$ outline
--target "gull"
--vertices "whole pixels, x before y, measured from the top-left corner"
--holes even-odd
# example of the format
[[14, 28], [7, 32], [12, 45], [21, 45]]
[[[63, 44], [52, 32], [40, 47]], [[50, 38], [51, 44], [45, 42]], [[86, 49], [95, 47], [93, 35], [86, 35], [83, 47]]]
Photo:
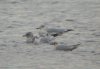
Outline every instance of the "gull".
[[68, 44], [54, 42], [52, 45], [54, 45], [55, 49], [57, 50], [70, 51], [75, 50], [73, 49], [79, 48], [77, 47], [81, 44], [80, 43], [73, 45], [66, 45]]
[[66, 32], [73, 31], [73, 29], [69, 29], [58, 27], [48, 27], [44, 25], [39, 26], [41, 27], [35, 28], [38, 29], [43, 30], [52, 36], [57, 37], [55, 36], [59, 36]]

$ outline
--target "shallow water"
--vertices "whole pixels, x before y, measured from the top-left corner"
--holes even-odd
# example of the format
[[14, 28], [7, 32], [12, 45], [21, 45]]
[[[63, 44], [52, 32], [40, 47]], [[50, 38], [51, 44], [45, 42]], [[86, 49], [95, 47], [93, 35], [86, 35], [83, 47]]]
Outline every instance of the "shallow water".
[[[98, 0], [85, 0], [83, 1], [77, 0], [33, 0], [0, 0], [0, 69], [59, 69], [63, 68], [64, 69], [100, 69], [100, 40], [99, 36], [100, 30], [100, 1]], [[26, 33], [26, 32], [32, 31], [35, 35], [37, 32], [36, 28], [40, 26], [40, 25], [44, 24], [52, 26], [57, 26], [64, 27], [68, 29], [73, 29], [75, 30], [64, 34], [61, 36], [57, 37], [56, 41], [61, 42], [65, 42], [70, 45], [71, 44], [75, 44], [79, 42], [81, 42], [81, 43], [80, 47], [75, 50], [70, 52], [60, 51], [55, 50], [55, 49], [52, 45], [44, 44], [37, 45], [31, 44], [27, 44], [25, 43], [25, 39], [21, 36]]]

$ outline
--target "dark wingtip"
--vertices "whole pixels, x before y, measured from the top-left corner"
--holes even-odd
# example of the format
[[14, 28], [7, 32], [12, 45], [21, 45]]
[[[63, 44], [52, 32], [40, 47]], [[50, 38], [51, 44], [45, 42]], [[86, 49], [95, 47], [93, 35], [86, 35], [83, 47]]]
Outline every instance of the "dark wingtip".
[[64, 32], [75, 31], [72, 29], [68, 29]]

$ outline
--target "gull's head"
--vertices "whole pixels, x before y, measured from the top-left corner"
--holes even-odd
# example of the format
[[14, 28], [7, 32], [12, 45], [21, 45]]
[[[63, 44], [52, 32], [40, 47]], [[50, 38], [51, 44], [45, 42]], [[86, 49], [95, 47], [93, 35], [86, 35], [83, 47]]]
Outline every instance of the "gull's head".
[[33, 37], [33, 33], [32, 32], [28, 32], [24, 35], [22, 36], [24, 37], [28, 37], [26, 38]]

